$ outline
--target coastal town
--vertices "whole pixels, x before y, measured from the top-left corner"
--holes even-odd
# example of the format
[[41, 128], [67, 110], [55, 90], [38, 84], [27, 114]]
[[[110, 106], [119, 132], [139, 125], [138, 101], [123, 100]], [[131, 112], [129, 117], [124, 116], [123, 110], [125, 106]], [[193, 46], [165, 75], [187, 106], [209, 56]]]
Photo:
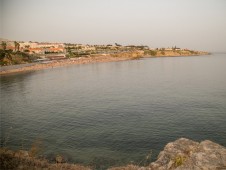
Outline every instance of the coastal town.
[[148, 50], [159, 51], [157, 50], [166, 51], [174, 51], [172, 50], [181, 51], [186, 51], [189, 49], [182, 49], [175, 46], [176, 47], [166, 48], [150, 48], [149, 46], [145, 45], [129, 45], [123, 46], [117, 43], [104, 45], [75, 44], [69, 43], [60, 43], [54, 42], [56, 43], [46, 42], [36, 42], [28, 41], [30, 42], [18, 41], [14, 41], [3, 39], [0, 38], [0, 41], [1, 45], [0, 49], [10, 50], [14, 52], [18, 51], [27, 53], [31, 55], [35, 54], [40, 57], [43, 56], [48, 56], [48, 54], [61, 54], [69, 55], [66, 57], [71, 57], [81, 55], [103, 54], [105, 53], [106, 54], [122, 52], [134, 50]]
[[24, 71], [37, 70], [62, 66], [74, 64], [82, 64], [100, 62], [122, 61], [125, 60], [138, 59], [144, 57], [153, 57], [182, 56], [186, 56], [203, 55], [208, 54], [207, 52], [197, 51], [187, 49], [183, 49], [176, 46], [169, 47], [165, 48], [152, 48], [146, 45], [122, 45], [117, 43], [104, 45], [99, 45], [79, 44], [75, 43], [41, 42], [35, 42], [31, 41], [27, 42], [21, 41], [15, 41], [4, 39], [0, 39], [0, 74], [4, 74]]

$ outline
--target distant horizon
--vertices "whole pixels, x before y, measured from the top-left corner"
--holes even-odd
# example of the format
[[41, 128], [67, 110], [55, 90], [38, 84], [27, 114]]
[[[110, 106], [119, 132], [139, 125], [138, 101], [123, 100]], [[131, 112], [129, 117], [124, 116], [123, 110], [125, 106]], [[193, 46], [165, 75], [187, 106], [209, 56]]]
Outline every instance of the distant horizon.
[[60, 0], [47, 0], [43, 1], [27, 0], [0, 0], [0, 37], [20, 41], [56, 42], [69, 43], [94, 44], [111, 44], [116, 43], [124, 45], [146, 45], [150, 47], [155, 48], [178, 46], [178, 47], [204, 51], [226, 51], [226, 0], [198, 0], [200, 1], [192, 0], [188, 1], [182, 0], [161, 0], [157, 1], [151, 0], [125, 0], [121, 1], [117, 0], [111, 0], [107, 1], [101, 0], [68, 0], [67, 2]]

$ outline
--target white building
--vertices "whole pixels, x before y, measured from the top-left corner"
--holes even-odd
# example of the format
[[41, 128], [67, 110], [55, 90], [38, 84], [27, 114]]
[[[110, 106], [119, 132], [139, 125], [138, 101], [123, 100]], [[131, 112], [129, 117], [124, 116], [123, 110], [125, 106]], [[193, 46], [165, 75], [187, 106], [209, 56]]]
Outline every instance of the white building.
[[62, 43], [38, 43], [38, 48], [63, 48], [66, 46]]

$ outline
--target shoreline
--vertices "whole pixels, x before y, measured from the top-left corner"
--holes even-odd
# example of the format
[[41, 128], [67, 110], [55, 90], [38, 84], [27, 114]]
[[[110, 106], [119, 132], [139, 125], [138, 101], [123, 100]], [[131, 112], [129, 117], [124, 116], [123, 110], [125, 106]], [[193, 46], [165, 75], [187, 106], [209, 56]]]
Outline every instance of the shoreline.
[[[199, 170], [204, 169], [226, 169], [226, 148], [223, 146], [209, 140], [206, 140], [199, 142], [184, 138], [180, 138], [174, 141], [169, 142], [159, 154], [157, 159], [153, 162], [148, 162], [149, 157], [146, 157], [146, 161], [143, 165], [137, 164], [130, 164], [123, 166], [112, 165], [104, 168], [110, 170], [146, 170], [169, 169], [195, 169]], [[1, 169], [46, 169], [53, 170], [57, 169], [80, 170], [88, 170], [103, 169], [99, 167], [104, 165], [103, 161], [99, 166], [91, 165], [83, 165], [81, 164], [67, 163], [62, 155], [55, 155], [55, 160], [51, 163], [48, 159], [38, 157], [37, 152], [37, 148], [31, 148], [29, 151], [21, 150], [14, 151], [6, 148], [0, 148], [0, 165]]]
[[[54, 68], [67, 66], [71, 65], [86, 64], [93, 63], [110, 62], [123, 61], [127, 60], [131, 60], [133, 58], [123, 57], [118, 58], [109, 56], [108, 57], [104, 56], [99, 56], [101, 57], [86, 57], [71, 59], [67, 59], [63, 60], [53, 61], [49, 63], [37, 63], [31, 66], [27, 66], [19, 68], [6, 70], [0, 71], [0, 75], [6, 75], [16, 73], [20, 73], [24, 72], [42, 70]], [[6, 65], [5, 67], [7, 67]]]
[[[84, 64], [99, 63], [113, 62], [122, 61], [132, 60], [136, 59], [147, 58], [151, 58], [170, 57], [187, 57], [196, 56], [209, 55], [209, 53], [191, 54], [187, 55], [189, 54], [183, 55], [185, 54], [175, 54], [175, 53], [172, 55], [155, 55], [157, 56], [145, 55], [140, 53], [136, 53], [132, 52], [133, 53], [122, 54], [102, 55], [85, 57], [73, 58], [69, 59], [59, 60], [52, 61], [48, 63], [29, 63], [32, 65], [28, 66], [22, 66], [18, 68], [8, 69], [4, 70], [0, 70], [0, 75], [6, 75], [10, 74], [26, 72], [39, 70], [43, 70], [53, 68], [62, 67], [72, 65]], [[2, 66], [5, 67], [11, 67], [9, 66]]]

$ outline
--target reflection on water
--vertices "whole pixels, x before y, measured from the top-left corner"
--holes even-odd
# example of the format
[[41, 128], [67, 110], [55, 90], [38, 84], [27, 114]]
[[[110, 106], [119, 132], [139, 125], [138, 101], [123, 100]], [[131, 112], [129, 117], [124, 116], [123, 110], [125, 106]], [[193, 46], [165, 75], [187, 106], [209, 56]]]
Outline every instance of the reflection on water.
[[139, 164], [152, 149], [152, 160], [162, 150], [165, 144], [180, 137], [185, 137], [199, 141], [209, 139], [226, 146], [226, 78], [225, 74], [226, 68], [226, 57], [223, 53], [209, 56], [156, 58], [120, 62], [79, 65], [5, 76], [1, 76], [1, 144], [8, 136], [7, 146], [14, 149], [24, 148], [29, 149], [33, 142], [38, 139], [43, 141], [43, 155], [51, 159], [57, 154], [63, 154], [68, 161], [92, 165], [99, 169], [115, 165], [121, 165], [133, 162]]

